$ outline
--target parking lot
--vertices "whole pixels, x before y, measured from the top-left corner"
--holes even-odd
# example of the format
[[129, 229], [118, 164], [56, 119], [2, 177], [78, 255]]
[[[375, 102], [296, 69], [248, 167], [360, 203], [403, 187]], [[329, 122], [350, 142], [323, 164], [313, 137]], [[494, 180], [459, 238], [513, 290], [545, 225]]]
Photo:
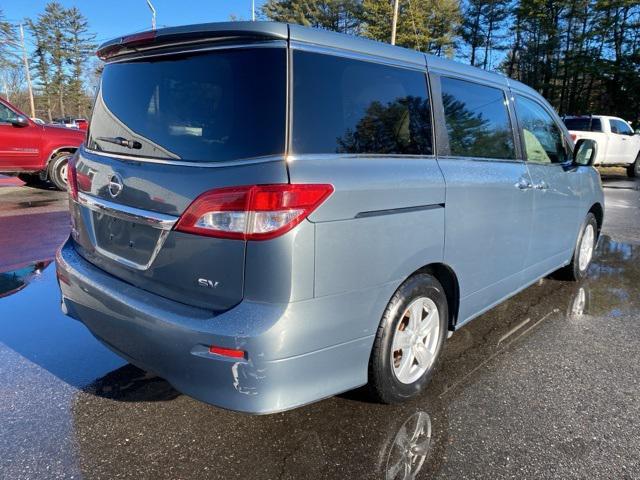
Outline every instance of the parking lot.
[[369, 403], [359, 390], [288, 412], [264, 417], [231, 413], [196, 401], [178, 393], [168, 383], [125, 363], [95, 340], [82, 325], [61, 314], [54, 268], [50, 263], [69, 230], [66, 194], [52, 190], [31, 188], [7, 181], [0, 186], [0, 351], [0, 477], [12, 479], [85, 478], [89, 479], [310, 478], [403, 478], [409, 472], [419, 478], [640, 478], [640, 219], [640, 182], [628, 179], [622, 170], [610, 169], [602, 173], [606, 197], [605, 225], [589, 278], [579, 285], [546, 278], [461, 329], [446, 343], [443, 362], [426, 394], [404, 405], [390, 406]]

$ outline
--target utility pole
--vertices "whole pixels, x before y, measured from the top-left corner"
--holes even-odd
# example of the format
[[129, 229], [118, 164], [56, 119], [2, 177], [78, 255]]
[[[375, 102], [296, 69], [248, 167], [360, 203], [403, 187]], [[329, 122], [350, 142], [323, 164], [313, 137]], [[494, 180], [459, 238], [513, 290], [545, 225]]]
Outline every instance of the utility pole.
[[23, 25], [21, 22], [20, 27], [20, 36], [23, 58], [27, 84], [30, 104], [30, 109], [31, 117], [35, 117], [35, 107], [29, 66], [27, 54], [25, 45]]
[[252, 0], [251, 9], [252, 7], [252, 21], [256, 22], [255, 21], [255, 0]]
[[146, 0], [146, 2], [148, 6], [152, 13], [152, 30], [155, 30], [156, 28], [156, 11], [150, 0]]
[[394, 6], [392, 23], [391, 42], [392, 45], [395, 45], [396, 41], [397, 19], [398, 21], [399, 0], [394, 0]]

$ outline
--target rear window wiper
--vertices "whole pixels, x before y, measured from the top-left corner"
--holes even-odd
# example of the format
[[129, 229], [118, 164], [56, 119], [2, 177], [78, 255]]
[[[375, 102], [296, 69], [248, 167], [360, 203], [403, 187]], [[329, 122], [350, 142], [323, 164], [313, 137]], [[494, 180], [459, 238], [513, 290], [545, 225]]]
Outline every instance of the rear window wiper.
[[142, 149], [142, 144], [135, 140], [131, 140], [121, 137], [98, 137], [94, 139], [97, 141], [102, 141], [115, 144], [121, 146], [131, 149]]

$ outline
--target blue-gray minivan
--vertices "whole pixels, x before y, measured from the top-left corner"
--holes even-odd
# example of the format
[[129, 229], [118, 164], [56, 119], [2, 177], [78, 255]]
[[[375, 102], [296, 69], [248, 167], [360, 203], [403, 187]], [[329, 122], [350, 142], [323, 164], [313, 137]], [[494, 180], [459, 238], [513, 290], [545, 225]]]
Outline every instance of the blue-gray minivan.
[[551, 272], [577, 281], [586, 275], [603, 221], [603, 193], [597, 171], [592, 167], [597, 146], [589, 139], [574, 146], [564, 125], [549, 104], [535, 91], [505, 77], [425, 54], [359, 38], [287, 24], [239, 22], [168, 28], [116, 39], [101, 46], [98, 55], [106, 62], [86, 142], [68, 164], [72, 233], [56, 256], [63, 312], [84, 323], [101, 342], [128, 361], [168, 380], [176, 389], [204, 402], [236, 411], [263, 413], [282, 411], [365, 385], [378, 402], [397, 402], [417, 395], [429, 383], [447, 337], [466, 323]]

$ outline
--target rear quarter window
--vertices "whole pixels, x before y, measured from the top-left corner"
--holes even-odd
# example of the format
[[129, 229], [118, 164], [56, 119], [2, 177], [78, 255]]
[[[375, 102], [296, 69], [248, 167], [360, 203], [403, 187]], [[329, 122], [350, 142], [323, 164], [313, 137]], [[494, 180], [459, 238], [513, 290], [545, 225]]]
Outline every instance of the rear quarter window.
[[292, 143], [293, 152], [301, 154], [323, 154], [338, 153], [361, 154], [406, 154], [429, 155], [433, 153], [431, 126], [431, 112], [426, 76], [424, 72], [311, 52], [295, 51], [293, 55], [293, 67], [294, 71]]
[[[106, 64], [102, 78], [101, 87], [94, 108], [88, 145], [91, 149], [127, 155], [197, 162], [219, 162], [277, 154], [284, 154], [286, 130], [286, 50], [282, 48], [247, 48], [231, 50], [158, 57], [129, 62]], [[113, 139], [117, 137], [132, 141], [131, 148], [114, 143]]]

